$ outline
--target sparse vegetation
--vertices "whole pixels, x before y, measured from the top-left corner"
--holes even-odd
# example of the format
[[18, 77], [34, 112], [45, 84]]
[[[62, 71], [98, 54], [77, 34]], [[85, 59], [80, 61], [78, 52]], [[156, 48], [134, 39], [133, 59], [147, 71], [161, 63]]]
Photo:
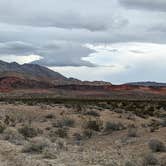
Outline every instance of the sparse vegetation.
[[41, 153], [45, 150], [44, 149], [49, 147], [50, 145], [50, 144], [49, 140], [46, 139], [41, 137], [38, 137], [34, 138], [29, 142], [26, 144], [25, 145], [22, 150], [23, 153]]
[[153, 139], [149, 141], [149, 148], [154, 152], [165, 152], [166, 151], [166, 147], [165, 147], [164, 143], [156, 139]]
[[123, 124], [119, 122], [120, 123], [110, 122], [106, 122], [104, 130], [105, 132], [110, 131], [116, 131], [125, 129], [124, 125]]
[[27, 137], [31, 138], [37, 136], [39, 134], [39, 130], [36, 129], [30, 126], [26, 125], [18, 129], [19, 133], [22, 134], [25, 138], [29, 138]]
[[85, 122], [83, 125], [84, 128], [87, 129], [93, 130], [96, 131], [100, 131], [101, 130], [103, 126], [102, 127], [103, 124], [101, 120], [94, 120], [88, 119], [90, 120], [86, 121]]
[[8, 127], [10, 128], [6, 128], [3, 133], [2, 138], [3, 139], [8, 141], [17, 145], [23, 144], [24, 138], [21, 134], [18, 133], [20, 132], [16, 131], [18, 130], [12, 127]]
[[[165, 140], [164, 138], [165, 128], [163, 124], [164, 120], [164, 114], [162, 111], [162, 117], [160, 112], [165, 109], [164, 105], [156, 104], [151, 105], [151, 102], [140, 102], [112, 101], [108, 102], [104, 101], [97, 105], [97, 100], [90, 104], [79, 101], [77, 104], [72, 101], [72, 103], [63, 104], [63, 100], [61, 104], [51, 104], [48, 98], [45, 104], [41, 104], [32, 99], [32, 103], [36, 103], [36, 105], [29, 106], [25, 104], [8, 104], [0, 105], [0, 163], [3, 156], [3, 160], [11, 160], [16, 165], [25, 165], [29, 161], [32, 165], [37, 166], [37, 164], [42, 166], [63, 164], [64, 165], [85, 165], [89, 166], [94, 165], [139, 166], [152, 165], [165, 166], [164, 160], [165, 156]], [[154, 139], [150, 140], [153, 136], [155, 139], [157, 134], [158, 139], [154, 141]], [[142, 155], [142, 152], [146, 154], [148, 155]], [[153, 113], [148, 114], [151, 110]]]
[[151, 153], [147, 154], [146, 154], [143, 159], [143, 166], [157, 166], [159, 163], [158, 159]]
[[88, 111], [83, 114], [85, 115], [94, 116], [95, 117], [99, 117], [100, 116], [98, 112], [91, 110], [93, 111]]
[[60, 128], [65, 127], [73, 127], [74, 123], [74, 120], [66, 117], [61, 120], [58, 120], [52, 123], [53, 127], [62, 127]]
[[138, 136], [137, 133], [138, 130], [135, 126], [131, 125], [133, 126], [129, 126], [128, 131], [128, 137], [137, 137]]

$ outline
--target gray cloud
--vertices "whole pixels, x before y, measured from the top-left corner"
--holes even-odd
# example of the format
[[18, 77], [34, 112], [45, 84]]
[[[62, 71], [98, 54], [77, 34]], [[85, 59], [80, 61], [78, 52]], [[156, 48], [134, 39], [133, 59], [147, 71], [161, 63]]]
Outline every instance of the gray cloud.
[[[113, 4], [107, 2], [103, 5], [99, 0], [85, 1], [79, 0], [78, 3], [75, 3], [71, 0], [67, 1], [63, 0], [59, 1], [55, 0], [38, 0], [34, 1], [30, 0], [26, 5], [20, 0], [13, 0], [12, 2], [7, 0], [8, 1], [0, 1], [0, 21], [4, 23], [19, 25], [24, 25], [38, 27], [54, 27], [68, 29], [85, 29], [91, 31], [103, 31], [109, 28], [117, 28], [117, 27], [127, 23], [126, 19], [118, 18], [111, 12], [107, 10], [105, 13], [104, 8], [99, 7], [105, 7], [105, 4], [109, 4], [107, 8]], [[96, 5], [94, 8], [94, 4]]]
[[0, 53], [1, 55], [5, 54], [9, 54], [24, 55], [22, 54], [26, 55], [31, 54], [37, 49], [34, 46], [28, 43], [26, 43], [19, 41], [14, 41], [10, 42], [0, 43]]
[[166, 1], [164, 0], [119, 0], [121, 4], [125, 5], [127, 7], [134, 8], [138, 8], [152, 10], [157, 10], [166, 11]]
[[[81, 59], [88, 56], [95, 51], [83, 46], [86, 44], [93, 44], [91, 45], [99, 44], [103, 45], [108, 44], [112, 45], [116, 43], [122, 43], [124, 46], [126, 42], [138, 43], [166, 43], [166, 33], [165, 29], [166, 25], [166, 17], [165, 13], [166, 5], [166, 0], [103, 0], [105, 1], [97, 0], [30, 0], [26, 1], [20, 0], [0, 0], [0, 58], [6, 56], [13, 55], [20, 56], [27, 56], [31, 54], [37, 54], [44, 58], [34, 62], [42, 65], [51, 66], [60, 66], [60, 68], [64, 66], [76, 66], [79, 73], [80, 71], [78, 66], [87, 66], [96, 72], [96, 77], [98, 77], [98, 72], [93, 61], [89, 62]], [[131, 48], [130, 50], [134, 53], [143, 53], [142, 50]], [[118, 49], [110, 48], [110, 51], [115, 55]], [[103, 52], [100, 54], [102, 62], [102, 56], [105, 56], [106, 53], [103, 48]], [[143, 71], [142, 71], [134, 75], [142, 77]], [[127, 71], [124, 79], [128, 80], [127, 75], [131, 76]], [[142, 68], [146, 69], [147, 64], [143, 64]], [[104, 75], [105, 70], [103, 67], [101, 75]], [[107, 73], [111, 73], [110, 69], [108, 69]], [[123, 79], [121, 75], [117, 79]], [[164, 64], [161, 70], [164, 70]], [[112, 78], [110, 74], [108, 78]], [[119, 63], [116, 61], [115, 65]], [[120, 61], [124, 55], [122, 55]]]
[[42, 65], [51, 66], [88, 66], [92, 67], [95, 66], [95, 65], [87, 61], [82, 60], [83, 57], [87, 57], [89, 54], [94, 52], [94, 51], [81, 45], [77, 43], [61, 41], [54, 41], [54, 42], [47, 44], [41, 48], [42, 49], [37, 50], [37, 54], [42, 56], [44, 58], [42, 59], [34, 62]]
[[89, 54], [95, 52], [90, 49], [85, 47], [78, 43], [61, 41], [53, 41], [49, 43], [45, 44], [41, 44], [35, 45], [35, 43], [32, 43], [34, 44], [17, 41], [13, 42], [0, 43], [0, 56], [6, 55], [6, 56], [10, 55], [23, 56], [33, 54], [39, 55], [44, 58], [42, 59], [33, 63], [49, 66], [93, 66], [95, 65], [87, 61], [82, 60], [83, 57], [87, 57]]

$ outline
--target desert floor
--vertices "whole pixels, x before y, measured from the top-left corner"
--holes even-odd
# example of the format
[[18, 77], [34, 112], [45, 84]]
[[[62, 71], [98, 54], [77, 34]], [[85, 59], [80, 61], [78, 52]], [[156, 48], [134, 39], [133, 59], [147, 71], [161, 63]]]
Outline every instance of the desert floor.
[[166, 166], [166, 110], [165, 106], [150, 103], [141, 105], [140, 107], [131, 103], [126, 104], [119, 102], [113, 105], [111, 103], [83, 104], [85, 103], [77, 104], [48, 104], [38, 103], [34, 105], [29, 105], [17, 102], [12, 104], [1, 102], [0, 105], [0, 166], [146, 166], [151, 165]]

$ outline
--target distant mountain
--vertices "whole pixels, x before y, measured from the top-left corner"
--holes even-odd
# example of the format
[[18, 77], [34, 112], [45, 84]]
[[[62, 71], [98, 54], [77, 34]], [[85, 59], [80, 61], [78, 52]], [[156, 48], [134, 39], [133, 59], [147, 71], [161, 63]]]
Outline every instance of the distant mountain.
[[166, 83], [162, 83], [154, 82], [146, 81], [148, 82], [134, 82], [124, 84], [126, 85], [131, 85], [136, 86], [140, 86], [153, 87], [166, 87]]
[[2, 61], [0, 61], [0, 75], [1, 79], [3, 77], [15, 77], [28, 80], [34, 80], [40, 82], [44, 82], [55, 85], [67, 85], [71, 84], [76, 85], [93, 85], [97, 86], [104, 85], [111, 85], [111, 83], [102, 81], [96, 81], [92, 82], [88, 81], [81, 81], [77, 79], [73, 78], [67, 78], [59, 73], [51, 70], [45, 67], [35, 64], [25, 64], [21, 65], [15, 62], [9, 63]]
[[46, 81], [63, 81], [67, 80], [67, 78], [57, 72], [55, 72], [45, 67], [35, 64], [27, 64], [19, 65], [19, 64], [15, 62], [11, 63], [3, 62], [5, 61], [0, 61], [0, 76], [17, 76], [30, 79]]

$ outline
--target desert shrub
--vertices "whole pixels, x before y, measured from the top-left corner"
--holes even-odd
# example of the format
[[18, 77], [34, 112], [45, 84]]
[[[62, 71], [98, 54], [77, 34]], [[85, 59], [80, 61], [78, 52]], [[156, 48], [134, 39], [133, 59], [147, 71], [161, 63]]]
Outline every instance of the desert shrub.
[[44, 149], [49, 147], [50, 145], [50, 144], [49, 140], [46, 139], [41, 137], [38, 137], [34, 138], [29, 142], [26, 144], [25, 145], [22, 150], [23, 153], [41, 153], [45, 150]]
[[4, 129], [5, 131], [6, 126], [3, 122], [0, 122], [0, 134], [3, 133]]
[[166, 118], [162, 119], [161, 125], [162, 127], [166, 127]]
[[126, 161], [125, 164], [125, 166], [138, 166], [136, 162], [134, 161]]
[[149, 145], [148, 143], [150, 149], [154, 152], [165, 152], [166, 150], [166, 148], [163, 142], [160, 141], [155, 139], [153, 139], [149, 141]]
[[48, 114], [44, 117], [47, 119], [54, 119], [56, 117], [54, 115], [50, 113], [51, 114]]
[[78, 141], [82, 140], [82, 136], [83, 137], [80, 133], [74, 133], [73, 136], [74, 140]]
[[125, 111], [125, 110], [120, 108], [117, 108], [113, 109], [113, 112], [120, 113], [124, 113]]
[[128, 130], [128, 137], [137, 137], [137, 128], [134, 126], [130, 126]]
[[68, 136], [67, 129], [65, 128], [58, 128], [55, 133], [58, 134], [56, 135], [62, 138], [64, 138]]
[[17, 145], [21, 145], [23, 143], [24, 139], [24, 138], [15, 128], [9, 127], [10, 128], [6, 128], [3, 133], [2, 138], [3, 139], [8, 141]]
[[83, 133], [83, 138], [89, 139], [90, 138], [93, 136], [93, 131], [89, 129], [84, 129], [82, 135]]
[[49, 137], [53, 140], [57, 138], [57, 137], [66, 138], [68, 135], [68, 129], [66, 128], [60, 128], [56, 129], [50, 130], [49, 135]]
[[85, 115], [94, 116], [95, 117], [99, 117], [101, 115], [97, 112], [92, 110], [90, 111], [88, 111], [83, 114]]
[[151, 153], [146, 155], [145, 155], [143, 159], [143, 166], [149, 166], [154, 165], [158, 165], [159, 163], [158, 159]]
[[29, 137], [30, 138], [34, 137], [38, 135], [38, 133], [40, 133], [38, 130], [28, 125], [26, 125], [18, 129], [19, 133], [21, 133], [25, 138]]
[[102, 127], [103, 124], [102, 121], [98, 120], [90, 120], [86, 121], [83, 125], [83, 127], [86, 129], [88, 129], [96, 131], [100, 131]]
[[57, 120], [57, 121], [52, 123], [53, 127], [65, 127], [65, 126], [69, 127], [73, 127], [73, 126], [75, 122], [73, 119], [67, 118], [65, 118], [61, 120]]
[[110, 131], [114, 131], [126, 129], [125, 128], [123, 124], [119, 122], [120, 123], [110, 122], [106, 122], [104, 129], [105, 132]]
[[160, 125], [160, 122], [154, 119], [152, 119], [148, 125], [150, 128], [150, 132], [154, 132], [159, 129]]
[[48, 159], [56, 159], [57, 157], [57, 152], [55, 148], [53, 147], [45, 147], [42, 151], [43, 158]]

